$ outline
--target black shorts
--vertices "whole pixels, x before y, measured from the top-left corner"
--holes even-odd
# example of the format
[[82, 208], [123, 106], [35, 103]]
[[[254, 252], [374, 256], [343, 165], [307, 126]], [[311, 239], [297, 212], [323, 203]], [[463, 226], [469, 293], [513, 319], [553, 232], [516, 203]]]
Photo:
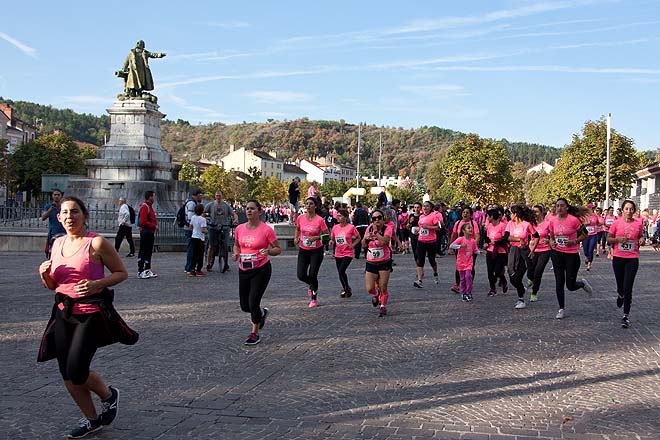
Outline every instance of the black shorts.
[[392, 268], [392, 260], [387, 260], [387, 261], [375, 263], [370, 262], [366, 261], [365, 271], [370, 273], [377, 274], [381, 271], [387, 271], [391, 272]]

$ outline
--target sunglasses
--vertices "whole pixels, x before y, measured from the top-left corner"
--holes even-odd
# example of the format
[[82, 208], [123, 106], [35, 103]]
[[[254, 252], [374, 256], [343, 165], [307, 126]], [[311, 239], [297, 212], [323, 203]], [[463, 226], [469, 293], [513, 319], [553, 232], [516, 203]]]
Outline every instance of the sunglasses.
[[383, 216], [372, 216], [372, 221], [382, 220], [383, 218]]

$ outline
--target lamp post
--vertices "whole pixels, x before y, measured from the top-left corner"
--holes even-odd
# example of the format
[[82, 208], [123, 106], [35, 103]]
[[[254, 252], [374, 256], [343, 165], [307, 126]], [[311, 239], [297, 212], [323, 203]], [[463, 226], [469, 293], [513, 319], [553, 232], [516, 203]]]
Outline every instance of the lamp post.
[[611, 133], [611, 113], [608, 113], [607, 122], [607, 136], [606, 159], [606, 199], [605, 208], [609, 207], [610, 195], [610, 155]]

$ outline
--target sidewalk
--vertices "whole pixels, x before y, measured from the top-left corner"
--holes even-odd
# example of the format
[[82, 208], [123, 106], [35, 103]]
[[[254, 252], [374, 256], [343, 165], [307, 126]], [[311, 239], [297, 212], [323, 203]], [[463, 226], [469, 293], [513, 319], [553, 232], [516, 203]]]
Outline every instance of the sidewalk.
[[[249, 332], [249, 316], [239, 310], [236, 266], [223, 275], [215, 271], [205, 278], [186, 278], [183, 272], [184, 253], [154, 253], [153, 266], [157, 279], [137, 280], [135, 259], [124, 259], [131, 277], [116, 288], [116, 308], [142, 338], [132, 347], [116, 345], [99, 349], [93, 365], [108, 382], [121, 390], [120, 413], [113, 425], [88, 438], [111, 439], [469, 439], [482, 440], [573, 439], [660, 439], [660, 301], [659, 290], [660, 253], [643, 249], [634, 295], [630, 329], [620, 329], [621, 310], [616, 308], [611, 262], [600, 256], [591, 272], [579, 271], [595, 286], [592, 299], [581, 291], [567, 294], [566, 319], [554, 320], [557, 309], [552, 271], [547, 267], [538, 301], [521, 310], [514, 310], [515, 292], [488, 298], [484, 258], [479, 256], [473, 303], [466, 304], [448, 290], [453, 281], [454, 258], [439, 258], [440, 286], [435, 286], [428, 272], [424, 290], [413, 288], [414, 264], [411, 255], [396, 255], [387, 317], [380, 319], [364, 289], [364, 259], [354, 260], [348, 272], [355, 293], [351, 299], [340, 299], [334, 259], [326, 257], [322, 267], [318, 309], [307, 308], [306, 287], [295, 278], [296, 252], [289, 252], [273, 259], [273, 276], [263, 304], [271, 310], [259, 345], [250, 348], [242, 345]], [[81, 416], [62, 385], [56, 362], [35, 363], [39, 341], [51, 310], [52, 293], [40, 286], [37, 271], [43, 254], [0, 254], [0, 297], [4, 308], [0, 318], [0, 437], [16, 439], [62, 439]]]

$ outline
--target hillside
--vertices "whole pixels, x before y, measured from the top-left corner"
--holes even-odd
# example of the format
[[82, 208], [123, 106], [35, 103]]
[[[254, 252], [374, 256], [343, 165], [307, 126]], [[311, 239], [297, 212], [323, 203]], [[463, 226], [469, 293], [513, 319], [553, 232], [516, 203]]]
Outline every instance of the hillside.
[[[192, 126], [186, 121], [163, 121], [161, 135], [162, 145], [173, 155], [174, 161], [197, 160], [203, 156], [209, 159], [219, 159], [228, 152], [230, 144], [276, 152], [278, 157], [284, 160], [294, 160], [298, 158], [311, 158], [332, 155], [337, 162], [356, 166], [358, 126], [341, 121], [312, 120], [302, 118], [294, 121], [273, 121], [265, 123], [246, 123], [231, 125], [220, 123]], [[363, 175], [377, 174], [380, 135], [383, 140], [383, 175], [405, 174], [414, 178], [422, 176], [428, 164], [435, 154], [449, 147], [454, 141], [463, 137], [464, 133], [434, 126], [409, 129], [368, 125], [362, 127], [361, 166]], [[109, 119], [107, 115], [99, 117], [27, 102], [5, 100], [15, 108], [18, 117], [27, 121], [34, 121], [38, 118], [43, 126], [42, 131], [47, 133], [58, 128], [74, 139], [100, 145], [109, 131]], [[544, 160], [552, 164], [560, 154], [560, 149], [548, 146], [519, 142], [510, 142], [503, 138], [502, 142], [512, 161], [532, 165]]]

